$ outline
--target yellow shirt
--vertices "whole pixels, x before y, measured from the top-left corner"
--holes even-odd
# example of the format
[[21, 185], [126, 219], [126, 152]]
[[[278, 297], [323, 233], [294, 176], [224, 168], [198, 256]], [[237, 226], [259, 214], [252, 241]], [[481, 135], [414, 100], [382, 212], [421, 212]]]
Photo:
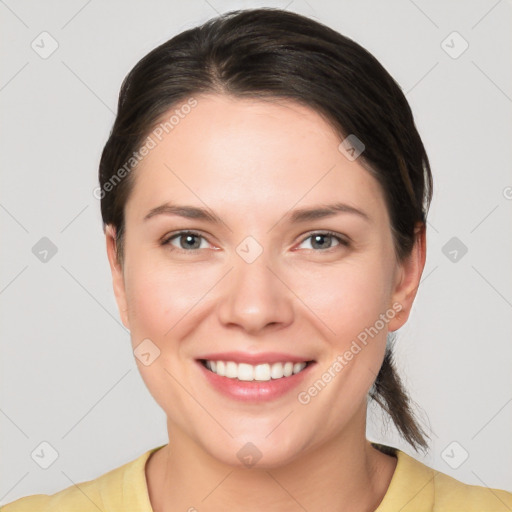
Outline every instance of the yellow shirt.
[[[512, 493], [480, 486], [467, 485], [449, 476], [428, 467], [400, 450], [391, 448], [397, 457], [397, 465], [387, 492], [376, 512], [512, 512]], [[95, 479], [78, 484], [79, 489], [73, 485], [52, 495], [34, 495], [21, 498], [1, 507], [2, 512], [152, 512], [145, 474], [145, 465], [150, 455], [164, 445], [145, 452], [136, 459], [106, 473]]]

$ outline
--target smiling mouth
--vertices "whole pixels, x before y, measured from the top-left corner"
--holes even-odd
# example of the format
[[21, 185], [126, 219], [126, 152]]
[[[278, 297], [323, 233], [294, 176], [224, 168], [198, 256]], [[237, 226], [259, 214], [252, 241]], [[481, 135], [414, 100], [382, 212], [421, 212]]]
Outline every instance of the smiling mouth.
[[261, 382], [286, 378], [299, 373], [315, 361], [305, 361], [296, 363], [290, 362], [265, 363], [261, 364], [253, 365], [245, 363], [237, 363], [233, 361], [216, 361], [200, 359], [200, 363], [211, 372], [219, 376], [246, 382], [257, 381]]

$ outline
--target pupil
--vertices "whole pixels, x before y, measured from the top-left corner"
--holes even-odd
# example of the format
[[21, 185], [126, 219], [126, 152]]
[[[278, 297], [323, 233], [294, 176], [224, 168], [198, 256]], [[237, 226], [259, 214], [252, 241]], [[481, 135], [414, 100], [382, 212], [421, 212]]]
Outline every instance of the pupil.
[[[194, 245], [193, 240], [196, 236], [191, 234], [185, 235], [186, 237], [186, 244], [189, 248]], [[188, 243], [191, 241], [192, 239], [192, 243]]]
[[317, 240], [320, 239], [329, 239], [330, 237], [330, 235], [325, 235], [319, 234], [314, 236], [314, 244], [316, 244]]

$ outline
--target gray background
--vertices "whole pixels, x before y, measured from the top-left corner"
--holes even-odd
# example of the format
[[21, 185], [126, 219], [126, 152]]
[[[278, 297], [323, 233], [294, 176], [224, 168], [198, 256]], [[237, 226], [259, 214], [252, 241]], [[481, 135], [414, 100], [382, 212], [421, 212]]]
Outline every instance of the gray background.
[[[313, 17], [351, 37], [371, 51], [400, 83], [412, 107], [433, 167], [435, 194], [429, 218], [427, 263], [411, 319], [399, 332], [397, 347], [399, 369], [412, 396], [421, 407], [420, 416], [431, 431], [431, 451], [425, 456], [413, 452], [390, 428], [382, 430], [380, 416], [371, 411], [368, 437], [403, 449], [428, 465], [468, 483], [512, 490], [512, 379], [511, 375], [512, 241], [511, 111], [512, 81], [511, 3], [504, 0], [452, 1], [328, 1], [240, 2], [216, 0], [172, 1], [101, 1], [35, 2], [7, 0], [0, 2], [2, 72], [0, 80], [2, 174], [0, 188], [1, 257], [0, 278], [1, 404], [1, 445], [0, 504], [29, 494], [53, 492], [98, 476], [167, 441], [165, 416], [146, 389], [136, 367], [127, 331], [120, 322], [112, 290], [98, 203], [94, 196], [100, 153], [113, 123], [121, 80], [142, 56], [175, 34], [231, 9], [264, 5], [284, 8]], [[48, 442], [59, 456], [46, 470], [39, 466], [52, 461], [30, 456], [35, 451], [51, 458], [51, 448], [41, 442]], [[43, 236], [51, 240], [58, 252], [45, 254]], [[49, 55], [53, 37], [59, 47]], [[459, 56], [466, 40], [470, 47]]]

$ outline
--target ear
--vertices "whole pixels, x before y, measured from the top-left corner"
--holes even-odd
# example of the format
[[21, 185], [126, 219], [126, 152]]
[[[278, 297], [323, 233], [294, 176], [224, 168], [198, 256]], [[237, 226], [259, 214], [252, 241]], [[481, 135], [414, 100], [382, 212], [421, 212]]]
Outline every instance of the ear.
[[415, 242], [412, 250], [410, 256], [403, 261], [398, 271], [392, 296], [392, 304], [399, 303], [402, 308], [388, 324], [388, 331], [391, 332], [397, 330], [405, 324], [410, 314], [415, 297], [418, 289], [426, 258], [426, 226], [422, 223], [417, 223], [415, 230]]
[[113, 288], [121, 319], [125, 327], [129, 330], [129, 324], [127, 312], [127, 304], [123, 270], [118, 260], [117, 253], [115, 228], [111, 225], [107, 225], [105, 230], [106, 240], [106, 245], [108, 258], [112, 275]]

